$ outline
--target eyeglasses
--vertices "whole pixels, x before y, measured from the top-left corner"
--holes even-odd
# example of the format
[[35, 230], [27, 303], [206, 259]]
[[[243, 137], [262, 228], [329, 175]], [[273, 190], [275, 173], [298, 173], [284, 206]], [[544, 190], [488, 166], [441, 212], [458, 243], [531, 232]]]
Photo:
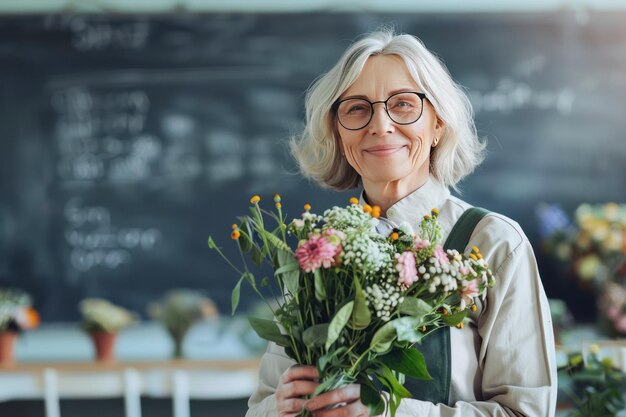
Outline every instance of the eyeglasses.
[[374, 104], [380, 103], [384, 103], [385, 110], [390, 119], [397, 124], [404, 125], [415, 123], [421, 117], [423, 110], [423, 101], [426, 97], [426, 93], [412, 92], [401, 92], [390, 96], [387, 100], [371, 102], [369, 100], [358, 98], [349, 98], [336, 102], [334, 106], [339, 123], [346, 129], [351, 130], [358, 130], [367, 126], [370, 122], [374, 113]]

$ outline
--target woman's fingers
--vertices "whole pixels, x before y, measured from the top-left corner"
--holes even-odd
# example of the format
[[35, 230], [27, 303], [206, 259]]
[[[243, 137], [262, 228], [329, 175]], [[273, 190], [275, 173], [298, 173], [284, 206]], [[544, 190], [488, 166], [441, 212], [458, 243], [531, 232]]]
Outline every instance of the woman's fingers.
[[304, 380], [300, 380], [287, 383], [282, 385], [278, 391], [277, 389], [276, 395], [277, 399], [286, 399], [304, 396], [313, 394], [319, 383], [311, 381]]
[[319, 376], [319, 374], [316, 367], [312, 366], [300, 365], [296, 365], [289, 368], [281, 375], [280, 382], [284, 384], [296, 380], [316, 380]]
[[[307, 402], [306, 406], [309, 411], [316, 411], [331, 406], [344, 403], [349, 405], [358, 400], [358, 404], [360, 404], [360, 384], [350, 384], [329, 392], [318, 395]], [[335, 414], [338, 416], [342, 414]]]
[[292, 366], [282, 374], [275, 395], [277, 412], [280, 417], [294, 417], [303, 410], [307, 400], [302, 397], [313, 394], [319, 383], [317, 379], [319, 375], [316, 368], [312, 366]]

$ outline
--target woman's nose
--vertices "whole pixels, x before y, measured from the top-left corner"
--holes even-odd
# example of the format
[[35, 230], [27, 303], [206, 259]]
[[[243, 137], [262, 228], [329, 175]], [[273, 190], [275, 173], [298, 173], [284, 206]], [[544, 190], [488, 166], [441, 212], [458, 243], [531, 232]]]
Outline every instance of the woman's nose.
[[368, 127], [369, 133], [374, 135], [383, 136], [394, 131], [395, 127], [393, 122], [388, 115], [386, 111], [384, 103], [375, 103], [379, 106], [373, 106], [373, 115]]

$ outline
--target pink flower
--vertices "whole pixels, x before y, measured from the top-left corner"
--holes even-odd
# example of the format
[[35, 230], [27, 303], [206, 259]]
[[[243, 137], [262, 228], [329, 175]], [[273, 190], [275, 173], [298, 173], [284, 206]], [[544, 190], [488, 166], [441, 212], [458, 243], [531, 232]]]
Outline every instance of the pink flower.
[[341, 253], [341, 247], [331, 244], [327, 238], [317, 235], [313, 235], [296, 249], [296, 257], [300, 266], [300, 268], [306, 272], [312, 272], [318, 269], [322, 266], [325, 268], [330, 268], [335, 262], [334, 256]]
[[478, 281], [474, 280], [468, 281], [464, 280], [462, 283], [461, 296], [463, 305], [463, 309], [466, 304], [472, 304], [474, 297], [478, 296], [479, 292], [478, 291]]
[[414, 247], [417, 251], [418, 250], [424, 249], [429, 247], [430, 246], [430, 242], [427, 240], [423, 240], [417, 237], [415, 238]]
[[323, 236], [327, 237], [332, 236], [336, 236], [339, 240], [343, 240], [347, 238], [344, 232], [342, 231], [331, 228], [327, 228], [323, 233]]
[[626, 334], [626, 314], [625, 314], [621, 316], [614, 322], [615, 329], [619, 332], [625, 334]]
[[614, 321], [617, 320], [620, 315], [621, 311], [622, 310], [618, 307], [613, 305], [609, 307], [606, 312], [607, 317]]
[[443, 249], [441, 246], [437, 246], [435, 249], [434, 255], [441, 265], [444, 265], [449, 263], [448, 255], [447, 254]]
[[396, 269], [399, 271], [399, 278], [398, 283], [403, 287], [407, 288], [411, 285], [418, 280], [416, 265], [416, 260], [414, 255], [411, 251], [407, 251], [401, 254], [395, 254], [397, 261]]

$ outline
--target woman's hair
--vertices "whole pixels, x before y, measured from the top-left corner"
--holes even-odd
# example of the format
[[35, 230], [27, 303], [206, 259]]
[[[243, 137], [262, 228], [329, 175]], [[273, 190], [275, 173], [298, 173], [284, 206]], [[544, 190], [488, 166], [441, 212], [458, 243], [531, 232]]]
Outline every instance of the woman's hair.
[[340, 190], [346, 190], [358, 186], [360, 177], [341, 154], [339, 142], [340, 138], [336, 125], [333, 104], [357, 79], [369, 57], [375, 55], [396, 55], [402, 58], [418, 87], [425, 92], [437, 115], [445, 124], [444, 134], [439, 139], [439, 145], [431, 150], [430, 172], [443, 184], [455, 188], [459, 181], [474, 170], [483, 161], [486, 144], [478, 139], [473, 118], [473, 111], [467, 95], [451, 77], [443, 63], [416, 38], [407, 34], [396, 35], [389, 30], [370, 33], [350, 46], [333, 68], [314, 82], [307, 91], [305, 102], [306, 114], [306, 125], [302, 135], [291, 140], [291, 151], [296, 159], [303, 174], [325, 187]]

